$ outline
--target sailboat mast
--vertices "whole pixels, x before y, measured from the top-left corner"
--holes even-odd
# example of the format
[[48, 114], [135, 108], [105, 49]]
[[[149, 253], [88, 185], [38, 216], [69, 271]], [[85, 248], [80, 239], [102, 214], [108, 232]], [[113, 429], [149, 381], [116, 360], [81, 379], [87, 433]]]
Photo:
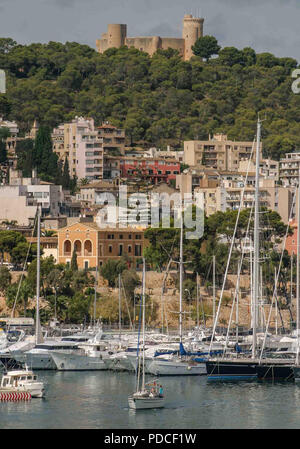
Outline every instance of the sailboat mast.
[[180, 343], [182, 343], [182, 304], [183, 276], [183, 223], [182, 210], [180, 210], [181, 217], [181, 221], [180, 240], [180, 300], [179, 319], [179, 329]]
[[196, 279], [197, 285], [196, 283], [197, 289], [196, 305], [197, 311], [196, 309], [197, 315], [197, 328], [199, 331], [199, 275], [197, 272]]
[[35, 333], [36, 340], [36, 344], [38, 344], [40, 339], [40, 314], [39, 309], [40, 287], [40, 206], [38, 203], [37, 208], [37, 270], [36, 291], [36, 335]]
[[121, 342], [121, 275], [119, 272], [119, 339]]
[[216, 268], [215, 259], [215, 255], [213, 255], [213, 323], [215, 322], [216, 308], [216, 300], [215, 283], [215, 266]]
[[145, 258], [143, 258], [143, 278], [142, 291], [143, 311], [142, 319], [143, 339], [143, 349], [142, 374], [142, 391], [144, 391], [145, 387], [145, 273]]
[[298, 198], [297, 229], [297, 264], [296, 287], [296, 324], [297, 340], [296, 363], [298, 366], [299, 362], [299, 334], [300, 318], [299, 313], [300, 315], [300, 307], [299, 303], [300, 299], [300, 271], [299, 273], [300, 265], [300, 211], [300, 170], [299, 170], [298, 193]]
[[98, 276], [98, 265], [96, 265], [95, 283], [94, 294], [94, 308], [93, 312], [94, 326], [96, 326], [96, 309], [97, 293]]
[[258, 117], [257, 128], [257, 134], [256, 157], [256, 167], [255, 190], [255, 203], [254, 226], [254, 253], [253, 280], [254, 284], [253, 299], [253, 335], [252, 354], [252, 358], [255, 358], [256, 352], [256, 343], [257, 335], [256, 337], [257, 318], [259, 290], [259, 175], [260, 153], [261, 122]]

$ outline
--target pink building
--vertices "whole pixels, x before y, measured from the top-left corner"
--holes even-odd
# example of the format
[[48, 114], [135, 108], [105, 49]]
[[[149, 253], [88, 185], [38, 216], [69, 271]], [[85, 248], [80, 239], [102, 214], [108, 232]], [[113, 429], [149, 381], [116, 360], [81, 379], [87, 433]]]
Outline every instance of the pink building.
[[122, 157], [120, 160], [120, 165], [121, 177], [128, 178], [135, 178], [139, 177], [146, 178], [155, 184], [161, 181], [169, 183], [170, 180], [176, 180], [176, 175], [180, 174], [180, 162], [174, 159], [152, 158], [143, 159], [139, 158], [129, 157]]

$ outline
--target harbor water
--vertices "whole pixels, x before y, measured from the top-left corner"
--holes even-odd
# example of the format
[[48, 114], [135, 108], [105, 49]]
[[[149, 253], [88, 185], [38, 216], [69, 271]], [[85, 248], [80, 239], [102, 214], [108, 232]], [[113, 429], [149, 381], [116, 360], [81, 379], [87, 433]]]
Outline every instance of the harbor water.
[[225, 429], [268, 429], [277, 428], [284, 429], [300, 428], [300, 383], [244, 382], [209, 382], [206, 376], [184, 377], [166, 377], [160, 379], [166, 395], [166, 405], [164, 409], [132, 411], [128, 409], [128, 395], [134, 391], [135, 375], [130, 373], [117, 373], [109, 371], [95, 372], [75, 372], [39, 371], [38, 376], [46, 385], [46, 397], [42, 399], [33, 399], [29, 402], [0, 402], [0, 429], [39, 429], [75, 429]]

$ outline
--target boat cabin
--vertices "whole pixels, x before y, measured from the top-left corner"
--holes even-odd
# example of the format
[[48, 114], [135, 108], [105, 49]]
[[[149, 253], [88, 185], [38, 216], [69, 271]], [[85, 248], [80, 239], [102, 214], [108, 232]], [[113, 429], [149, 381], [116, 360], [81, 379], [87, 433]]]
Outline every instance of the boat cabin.
[[17, 371], [11, 371], [2, 377], [1, 386], [0, 388], [6, 389], [9, 388], [13, 388], [18, 386], [19, 382], [30, 382], [37, 381], [37, 376], [31, 371], [23, 371], [19, 370], [19, 371], [15, 370]]

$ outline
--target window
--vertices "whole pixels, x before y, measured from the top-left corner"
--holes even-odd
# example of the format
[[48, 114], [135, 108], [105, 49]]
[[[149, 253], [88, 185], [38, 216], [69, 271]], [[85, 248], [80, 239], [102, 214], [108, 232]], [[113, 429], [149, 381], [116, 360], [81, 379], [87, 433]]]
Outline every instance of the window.
[[71, 242], [70, 240], [66, 240], [64, 243], [64, 253], [65, 257], [67, 254], [68, 256], [71, 255]]
[[84, 261], [84, 268], [86, 271], [89, 267], [89, 261]]
[[76, 240], [74, 243], [74, 251], [75, 251], [77, 256], [81, 256], [82, 249], [82, 245], [80, 240]]
[[123, 239], [123, 234], [120, 234], [119, 237], [119, 239]]
[[86, 240], [84, 243], [84, 255], [87, 256], [91, 256], [92, 254], [92, 242], [90, 240]]
[[141, 256], [141, 245], [135, 245], [135, 256]]
[[128, 253], [131, 253], [132, 251], [132, 246], [130, 245], [128, 245]]
[[108, 239], [114, 239], [114, 234], [108, 234]]
[[109, 253], [112, 253], [112, 245], [109, 245]]
[[135, 235], [135, 239], [137, 240], [141, 240], [141, 235]]
[[123, 253], [123, 244], [119, 244], [119, 251], [118, 255], [121, 256]]

